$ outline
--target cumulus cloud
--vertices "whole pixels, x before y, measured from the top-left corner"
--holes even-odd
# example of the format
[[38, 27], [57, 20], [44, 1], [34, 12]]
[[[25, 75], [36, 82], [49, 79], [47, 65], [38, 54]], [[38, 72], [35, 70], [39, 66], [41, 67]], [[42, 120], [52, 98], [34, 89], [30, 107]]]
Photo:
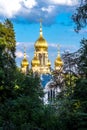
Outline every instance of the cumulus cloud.
[[86, 34], [87, 33], [87, 29], [82, 30], [84, 29], [80, 30], [79, 33], [82, 34]]
[[52, 43], [51, 44], [50, 42], [49, 47], [57, 48], [58, 44]]
[[37, 5], [37, 2], [34, 0], [0, 0], [0, 15], [5, 17], [12, 18], [19, 14], [20, 14], [24, 11], [28, 10], [29, 13], [30, 11], [33, 7]]
[[[61, 5], [62, 6], [64, 6], [67, 8], [65, 10], [65, 11], [70, 9], [71, 8], [72, 8], [74, 9], [73, 6], [77, 5], [79, 0], [0, 0], [0, 17], [3, 18], [9, 18], [14, 20], [15, 18], [15, 21], [20, 22], [26, 23], [26, 21], [30, 23], [38, 21], [36, 20], [42, 18], [44, 23], [49, 24], [49, 25], [55, 22], [56, 15], [58, 15], [60, 11], [62, 11]], [[66, 7], [66, 6], [67, 6], [71, 7], [69, 8]]]
[[[16, 55], [15, 53], [16, 57], [17, 58], [23, 58], [24, 56], [24, 52], [20, 51], [16, 51]], [[29, 55], [26, 55], [27, 58], [29, 58]]]
[[64, 5], [73, 6], [78, 4], [78, 0], [48, 0], [49, 2], [53, 4]]
[[64, 52], [66, 50], [70, 50], [72, 52], [76, 51], [77, 49], [78, 51], [78, 46], [74, 45], [76, 44], [71, 45], [59, 43], [51, 43], [49, 44], [49, 48], [52, 52], [52, 50], [56, 50], [54, 52], [58, 51], [58, 45], [60, 45], [60, 51]]
[[49, 13], [50, 13], [54, 10], [55, 6], [52, 5], [47, 7], [42, 7], [41, 9], [44, 13], [45, 11]]
[[19, 51], [16, 52], [16, 57], [19, 58], [23, 58], [24, 55], [23, 52]]

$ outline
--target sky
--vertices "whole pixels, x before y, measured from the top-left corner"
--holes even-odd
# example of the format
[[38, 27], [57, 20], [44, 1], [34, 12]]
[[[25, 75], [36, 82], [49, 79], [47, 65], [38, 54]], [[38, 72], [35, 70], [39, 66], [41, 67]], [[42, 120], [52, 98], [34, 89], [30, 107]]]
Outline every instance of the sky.
[[16, 38], [16, 58], [17, 66], [20, 66], [22, 59], [23, 59], [24, 47], [26, 48], [27, 58], [29, 62], [30, 65], [31, 63], [31, 61], [34, 55], [34, 45], [39, 36], [40, 23], [39, 22], [41, 18], [42, 20], [43, 35], [46, 40], [48, 43], [48, 55], [52, 65], [53, 68], [54, 66], [54, 62], [57, 56], [58, 46], [59, 43], [60, 45], [60, 51], [62, 55], [65, 51], [74, 52], [80, 48], [80, 42], [82, 38], [87, 36], [87, 29], [83, 30], [82, 30], [78, 33], [77, 34], [74, 30], [76, 25], [75, 24], [72, 19], [72, 15], [76, 12], [76, 8], [79, 7], [80, 3], [80, 0], [0, 0], [0, 21], [2, 22], [7, 18], [11, 20], [13, 24]]

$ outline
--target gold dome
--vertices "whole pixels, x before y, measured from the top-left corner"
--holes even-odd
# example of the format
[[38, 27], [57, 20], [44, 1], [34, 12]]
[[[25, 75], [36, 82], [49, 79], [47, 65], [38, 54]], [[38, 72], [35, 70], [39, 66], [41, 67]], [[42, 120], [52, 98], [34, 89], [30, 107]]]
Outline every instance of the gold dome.
[[35, 52], [34, 57], [31, 63], [32, 66], [39, 66], [40, 65], [40, 61], [38, 59], [36, 55], [36, 54]]
[[21, 66], [24, 67], [24, 66], [27, 67], [29, 65], [28, 61], [26, 57], [26, 53], [24, 51], [24, 57], [22, 61]]
[[63, 62], [60, 55], [60, 50], [58, 48], [58, 55], [55, 61], [55, 66], [58, 67], [56, 66], [62, 67], [63, 66]]
[[63, 66], [63, 62], [60, 56], [58, 56], [55, 61], [55, 66]]
[[45, 51], [43, 50], [47, 51], [48, 47], [46, 40], [42, 37], [38, 37], [40, 38], [36, 41], [35, 46], [35, 50], [38, 51], [43, 51], [41, 50]]
[[41, 50], [45, 51], [43, 50], [47, 51], [48, 47], [48, 45], [46, 41], [43, 37], [42, 32], [42, 24], [40, 20], [40, 35], [36, 42], [35, 43], [35, 50], [38, 51], [43, 51]]

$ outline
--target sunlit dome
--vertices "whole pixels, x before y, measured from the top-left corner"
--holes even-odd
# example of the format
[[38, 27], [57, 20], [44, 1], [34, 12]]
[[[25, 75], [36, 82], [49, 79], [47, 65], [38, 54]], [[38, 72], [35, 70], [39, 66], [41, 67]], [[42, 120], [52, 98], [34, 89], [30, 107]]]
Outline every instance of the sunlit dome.
[[40, 64], [40, 62], [35, 53], [34, 56], [34, 57], [31, 63], [32, 66], [39, 66]]
[[35, 43], [35, 50], [38, 51], [44, 51], [45, 49], [45, 52], [48, 48], [48, 45], [46, 41], [43, 37], [39, 37], [37, 41]]
[[43, 50], [47, 51], [48, 47], [48, 45], [46, 41], [43, 37], [42, 32], [42, 23], [40, 21], [40, 35], [36, 42], [35, 43], [35, 50], [38, 51], [45, 51]]
[[24, 57], [21, 64], [22, 67], [25, 67], [29, 65], [29, 63], [26, 57], [26, 53], [24, 51]]
[[63, 62], [60, 56], [58, 56], [55, 61], [55, 66], [63, 66]]
[[63, 66], [63, 62], [60, 55], [60, 51], [58, 47], [58, 55], [55, 61], [55, 67], [62, 67]]

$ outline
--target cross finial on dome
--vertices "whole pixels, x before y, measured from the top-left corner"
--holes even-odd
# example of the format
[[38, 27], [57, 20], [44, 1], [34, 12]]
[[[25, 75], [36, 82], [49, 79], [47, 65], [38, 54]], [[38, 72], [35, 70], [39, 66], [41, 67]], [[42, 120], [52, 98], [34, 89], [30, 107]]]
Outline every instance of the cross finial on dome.
[[26, 58], [26, 47], [24, 45], [24, 58]]
[[58, 56], [60, 56], [60, 44], [56, 45], [58, 46]]
[[40, 18], [40, 23], [42, 23], [42, 18]]
[[42, 37], [42, 19], [40, 17], [40, 37]]
[[24, 52], [26, 52], [26, 47], [24, 45]]

